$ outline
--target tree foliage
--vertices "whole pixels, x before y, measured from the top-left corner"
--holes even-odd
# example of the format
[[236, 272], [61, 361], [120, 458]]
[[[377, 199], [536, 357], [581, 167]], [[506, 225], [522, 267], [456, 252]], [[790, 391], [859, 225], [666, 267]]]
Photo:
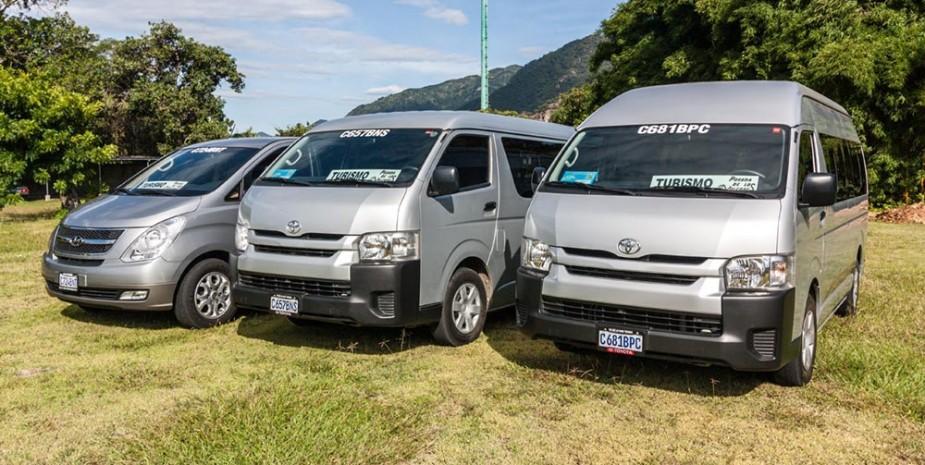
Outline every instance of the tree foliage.
[[873, 201], [880, 204], [922, 199], [925, 175], [925, 63], [925, 3], [909, 0], [630, 0], [617, 8], [613, 16], [603, 23], [604, 40], [597, 49], [591, 65], [596, 74], [590, 87], [592, 105], [573, 113], [562, 113], [568, 122], [577, 123], [598, 106], [626, 90], [642, 86], [680, 82], [743, 79], [781, 79], [802, 82], [843, 104], [853, 117], [867, 149], [871, 175]]
[[93, 131], [93, 124], [102, 106], [83, 95], [67, 90], [44, 79], [34, 77], [22, 72], [0, 68], [0, 192], [4, 193], [0, 199], [0, 207], [14, 200], [7, 192], [15, 185], [27, 177], [40, 182], [54, 178], [55, 189], [62, 193], [86, 184], [99, 163], [103, 163], [112, 159], [117, 151], [114, 146], [104, 144]]
[[313, 127], [312, 123], [308, 122], [303, 123], [299, 121], [299, 123], [281, 128], [276, 128], [277, 136], [286, 137], [300, 137], [309, 131]]
[[106, 117], [105, 128], [115, 144], [128, 154], [155, 156], [182, 145], [227, 136], [233, 125], [223, 112], [224, 100], [213, 94], [223, 83], [238, 93], [244, 88], [244, 75], [238, 71], [235, 59], [219, 47], [205, 45], [183, 36], [179, 28], [167, 22], [153, 23], [149, 33], [137, 38], [131, 37], [121, 41], [109, 41], [104, 44], [110, 67], [104, 87], [104, 98]]

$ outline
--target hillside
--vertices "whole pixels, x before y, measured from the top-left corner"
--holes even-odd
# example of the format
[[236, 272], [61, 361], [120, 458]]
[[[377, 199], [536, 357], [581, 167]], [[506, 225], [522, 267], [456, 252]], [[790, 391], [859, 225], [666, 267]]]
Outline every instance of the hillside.
[[[562, 93], [586, 82], [590, 77], [589, 60], [601, 38], [601, 34], [594, 34], [581, 39], [573, 41], [556, 50], [528, 63], [523, 67], [516, 65], [492, 70], [490, 74], [491, 92], [490, 102], [492, 108], [499, 110], [511, 110], [528, 113], [539, 111]], [[371, 103], [358, 106], [348, 114], [353, 115], [372, 113], [417, 110], [475, 110], [479, 108], [479, 76], [474, 75], [416, 89], [411, 89], [381, 98]]]
[[[349, 112], [348, 116], [373, 113], [422, 110], [454, 110], [463, 108], [479, 91], [480, 79], [478, 75], [471, 75], [466, 77], [447, 81], [433, 85], [415, 89], [408, 89], [401, 92], [380, 98], [373, 102], [361, 105]], [[504, 68], [497, 68], [490, 71], [490, 86], [493, 91], [503, 87], [522, 67], [518, 65], [514, 65]]]

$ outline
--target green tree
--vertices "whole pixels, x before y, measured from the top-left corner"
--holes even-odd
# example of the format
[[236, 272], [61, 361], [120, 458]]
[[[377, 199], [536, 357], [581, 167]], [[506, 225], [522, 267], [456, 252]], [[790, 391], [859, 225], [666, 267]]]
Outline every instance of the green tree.
[[[621, 93], [634, 87], [679, 82], [742, 79], [780, 79], [800, 81], [844, 104], [854, 118], [867, 149], [871, 175], [872, 199], [878, 204], [922, 199], [925, 194], [925, 85], [925, 3], [910, 0], [630, 0], [618, 7], [613, 16], [603, 23], [604, 39], [592, 59], [592, 68], [596, 73], [590, 88], [594, 108]], [[577, 112], [572, 115], [577, 118], [585, 112]]]
[[35, 7], [56, 8], [65, 4], [68, 0], [0, 0], [0, 17], [5, 16], [8, 11], [15, 9], [22, 11], [30, 10]]
[[180, 29], [168, 22], [152, 23], [150, 32], [140, 37], [130, 37], [121, 41], [107, 41], [102, 45], [110, 59], [103, 99], [106, 115], [104, 124], [106, 132], [123, 153], [135, 155], [155, 155], [183, 145], [228, 136], [233, 124], [224, 114], [224, 100], [213, 93], [223, 85], [238, 93], [244, 88], [244, 75], [239, 72], [234, 58], [219, 47], [205, 45], [183, 36]]
[[0, 68], [0, 192], [4, 193], [0, 200], [0, 207], [16, 199], [8, 194], [10, 188], [28, 176], [39, 182], [52, 180], [57, 191], [74, 198], [78, 188], [85, 188], [98, 164], [110, 161], [116, 153], [115, 146], [104, 145], [92, 129], [101, 107], [84, 95], [67, 90], [44, 79], [34, 77], [22, 72]]
[[582, 85], [574, 88], [560, 96], [552, 113], [551, 117], [551, 121], [556, 123], [572, 125], [578, 125], [592, 113], [596, 107], [596, 103], [592, 89], [589, 85]]
[[312, 128], [312, 124], [309, 122], [302, 123], [301, 122], [291, 125], [281, 128], [276, 128], [277, 136], [286, 137], [300, 137], [310, 130]]

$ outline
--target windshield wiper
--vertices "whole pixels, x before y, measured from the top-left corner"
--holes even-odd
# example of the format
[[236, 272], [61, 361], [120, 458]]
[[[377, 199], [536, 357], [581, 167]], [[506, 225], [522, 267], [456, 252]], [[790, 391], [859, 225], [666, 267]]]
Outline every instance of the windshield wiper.
[[178, 195], [175, 193], [166, 191], [158, 190], [137, 189], [132, 195], [153, 196], [157, 196], [174, 197]]
[[749, 191], [721, 189], [707, 188], [695, 186], [673, 186], [671, 187], [646, 189], [645, 192], [649, 193], [666, 192], [676, 192], [702, 194], [709, 195], [711, 194], [733, 196], [734, 197], [761, 198], [759, 195]]
[[380, 187], [393, 187], [393, 184], [387, 182], [375, 181], [362, 180], [352, 179], [334, 179], [330, 180], [325, 180], [323, 184], [350, 185], [366, 185]]
[[274, 182], [279, 184], [300, 186], [309, 187], [316, 186], [316, 184], [308, 182], [293, 180], [293, 179], [270, 177], [261, 177], [258, 181], [269, 182]]
[[135, 195], [142, 195], [131, 190], [127, 189], [123, 187], [120, 187], [111, 192], [113, 193], [111, 194], [119, 194], [130, 195], [134, 196]]
[[565, 188], [573, 188], [582, 189], [588, 192], [600, 192], [621, 195], [633, 196], [637, 195], [636, 191], [625, 189], [604, 187], [599, 185], [582, 183], [573, 183], [554, 181], [549, 181], [543, 184], [550, 187]]

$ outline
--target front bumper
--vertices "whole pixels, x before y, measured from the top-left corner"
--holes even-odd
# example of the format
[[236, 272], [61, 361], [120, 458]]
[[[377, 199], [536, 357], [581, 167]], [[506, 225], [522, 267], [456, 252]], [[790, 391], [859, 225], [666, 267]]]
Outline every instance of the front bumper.
[[[173, 280], [176, 275], [178, 264], [158, 259], [149, 262], [137, 264], [109, 264], [108, 260], [97, 266], [77, 266], [62, 263], [47, 253], [43, 255], [42, 275], [46, 283], [46, 290], [49, 295], [66, 302], [93, 307], [124, 310], [157, 311], [167, 311], [172, 309], [176, 284]], [[78, 292], [61, 291], [57, 286], [59, 273], [72, 273], [78, 276]], [[119, 300], [120, 293], [134, 290], [143, 290], [148, 292], [147, 299], [136, 301]]]
[[[299, 313], [290, 317], [361, 326], [396, 327], [410, 327], [438, 321], [440, 312], [438, 307], [421, 308], [419, 304], [420, 286], [420, 261], [412, 261], [383, 264], [354, 264], [350, 266], [350, 296], [334, 297], [320, 296], [280, 289], [263, 288], [242, 284], [236, 265], [236, 258], [232, 258], [234, 278], [233, 298], [239, 307], [269, 312], [270, 298], [275, 295], [283, 295], [296, 298], [299, 302]], [[283, 278], [302, 278], [281, 276]]]
[[[639, 327], [624, 328], [645, 332], [645, 351], [642, 356], [692, 363], [725, 365], [739, 371], [774, 371], [781, 368], [799, 353], [800, 340], [793, 337], [794, 290], [744, 295], [726, 293], [722, 299], [722, 334], [710, 336], [662, 331]], [[615, 325], [551, 315], [542, 311], [543, 277], [520, 268], [518, 272], [516, 304], [518, 324], [529, 336], [568, 343], [581, 347], [596, 348], [599, 329]], [[773, 353], [758, 353], [754, 339], [756, 334], [770, 334], [773, 330]]]

